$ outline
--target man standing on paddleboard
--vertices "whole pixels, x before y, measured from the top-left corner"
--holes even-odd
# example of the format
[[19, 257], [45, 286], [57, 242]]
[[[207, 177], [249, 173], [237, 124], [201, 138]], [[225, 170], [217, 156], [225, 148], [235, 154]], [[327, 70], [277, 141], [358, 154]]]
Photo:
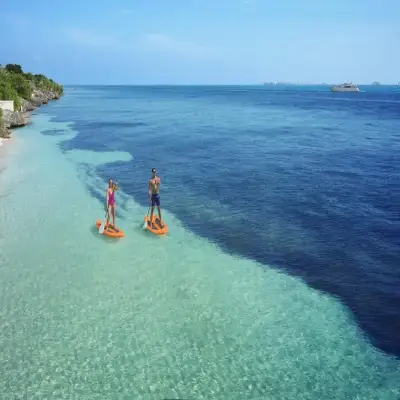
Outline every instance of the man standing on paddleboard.
[[154, 208], [156, 204], [158, 208], [159, 222], [160, 227], [162, 228], [164, 227], [162, 223], [160, 204], [160, 200], [159, 187], [161, 183], [160, 179], [156, 174], [156, 169], [152, 167], [152, 175], [148, 183], [148, 187], [149, 203], [151, 202], [151, 206], [150, 224], [152, 224], [152, 220], [154, 212]]

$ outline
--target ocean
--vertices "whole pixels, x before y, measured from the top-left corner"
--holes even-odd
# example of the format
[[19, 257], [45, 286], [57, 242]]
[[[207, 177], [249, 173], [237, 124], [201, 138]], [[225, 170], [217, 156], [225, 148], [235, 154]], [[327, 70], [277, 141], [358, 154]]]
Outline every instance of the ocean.
[[[361, 93], [331, 93], [325, 86], [76, 86], [61, 99], [35, 110], [30, 126], [17, 130], [0, 148], [0, 328], [0, 399], [250, 399], [400, 399], [400, 130], [400, 87], [360, 87]], [[161, 179], [161, 204], [169, 235], [159, 237], [142, 229], [144, 215], [148, 212], [147, 185], [153, 166]], [[99, 235], [94, 222], [104, 217], [107, 181], [110, 176], [117, 182], [117, 225], [125, 231], [125, 238], [115, 240]]]

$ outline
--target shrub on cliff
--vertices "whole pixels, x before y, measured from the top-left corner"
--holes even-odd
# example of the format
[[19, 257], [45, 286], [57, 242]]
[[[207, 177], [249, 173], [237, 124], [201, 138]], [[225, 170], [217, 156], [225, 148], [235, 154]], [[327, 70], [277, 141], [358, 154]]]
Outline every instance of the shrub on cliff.
[[12, 81], [9, 77], [8, 74], [2, 74], [4, 73], [0, 74], [0, 100], [13, 100], [14, 102], [14, 111], [18, 111], [20, 108], [20, 102], [18, 92], [14, 86], [13, 87]]
[[48, 78], [41, 74], [34, 74], [32, 80], [36, 88], [40, 90], [47, 90], [52, 91], [58, 94], [59, 95], [63, 94], [63, 87], [60, 85], [56, 83], [51, 79]]
[[11, 84], [15, 89], [20, 97], [27, 100], [31, 98], [32, 94], [32, 89], [30, 85], [28, 80], [22, 75], [14, 73], [10, 73], [9, 76], [11, 83]]
[[0, 100], [14, 100], [14, 109], [15, 111], [19, 110], [21, 105], [20, 98], [27, 100], [31, 100], [33, 89], [44, 91], [50, 91], [54, 92], [60, 97], [63, 93], [63, 86], [56, 83], [52, 80], [41, 74], [24, 73], [21, 66], [17, 64], [7, 64], [4, 69], [0, 69]]

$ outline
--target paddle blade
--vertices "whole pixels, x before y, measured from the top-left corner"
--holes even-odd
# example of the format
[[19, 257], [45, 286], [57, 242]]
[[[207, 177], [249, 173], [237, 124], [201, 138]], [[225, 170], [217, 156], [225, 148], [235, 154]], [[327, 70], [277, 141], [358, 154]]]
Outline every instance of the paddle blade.
[[99, 230], [99, 234], [103, 234], [104, 231], [105, 221], [103, 220], [100, 226]]
[[143, 227], [141, 228], [146, 229], [147, 225], [147, 220], [144, 220]]

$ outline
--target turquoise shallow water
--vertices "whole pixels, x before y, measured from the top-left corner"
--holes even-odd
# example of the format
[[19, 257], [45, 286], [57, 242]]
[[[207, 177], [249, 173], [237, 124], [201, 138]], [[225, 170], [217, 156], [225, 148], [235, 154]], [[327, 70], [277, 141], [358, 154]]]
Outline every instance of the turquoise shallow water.
[[[369, 345], [347, 310], [336, 300], [312, 289], [299, 280], [254, 262], [224, 253], [213, 243], [190, 232], [167, 210], [163, 214], [171, 233], [162, 239], [150, 236], [140, 229], [146, 209], [122, 191], [118, 194], [123, 207], [118, 211], [127, 237], [119, 241], [107, 240], [97, 234], [93, 224], [103, 211], [103, 206], [93, 193], [101, 195], [104, 182], [96, 173], [96, 166], [115, 161], [129, 161], [132, 155], [124, 152], [60, 151], [58, 143], [76, 135], [69, 124], [50, 121], [49, 115], [34, 116], [32, 125], [16, 132], [13, 139], [0, 148], [3, 164], [8, 167], [0, 173], [0, 238], [1, 242], [0, 275], [1, 310], [0, 319], [0, 398], [59, 399], [158, 399], [167, 398], [212, 399], [398, 399], [400, 395], [400, 363]], [[59, 130], [58, 135], [51, 136], [40, 134], [51, 129]]]

